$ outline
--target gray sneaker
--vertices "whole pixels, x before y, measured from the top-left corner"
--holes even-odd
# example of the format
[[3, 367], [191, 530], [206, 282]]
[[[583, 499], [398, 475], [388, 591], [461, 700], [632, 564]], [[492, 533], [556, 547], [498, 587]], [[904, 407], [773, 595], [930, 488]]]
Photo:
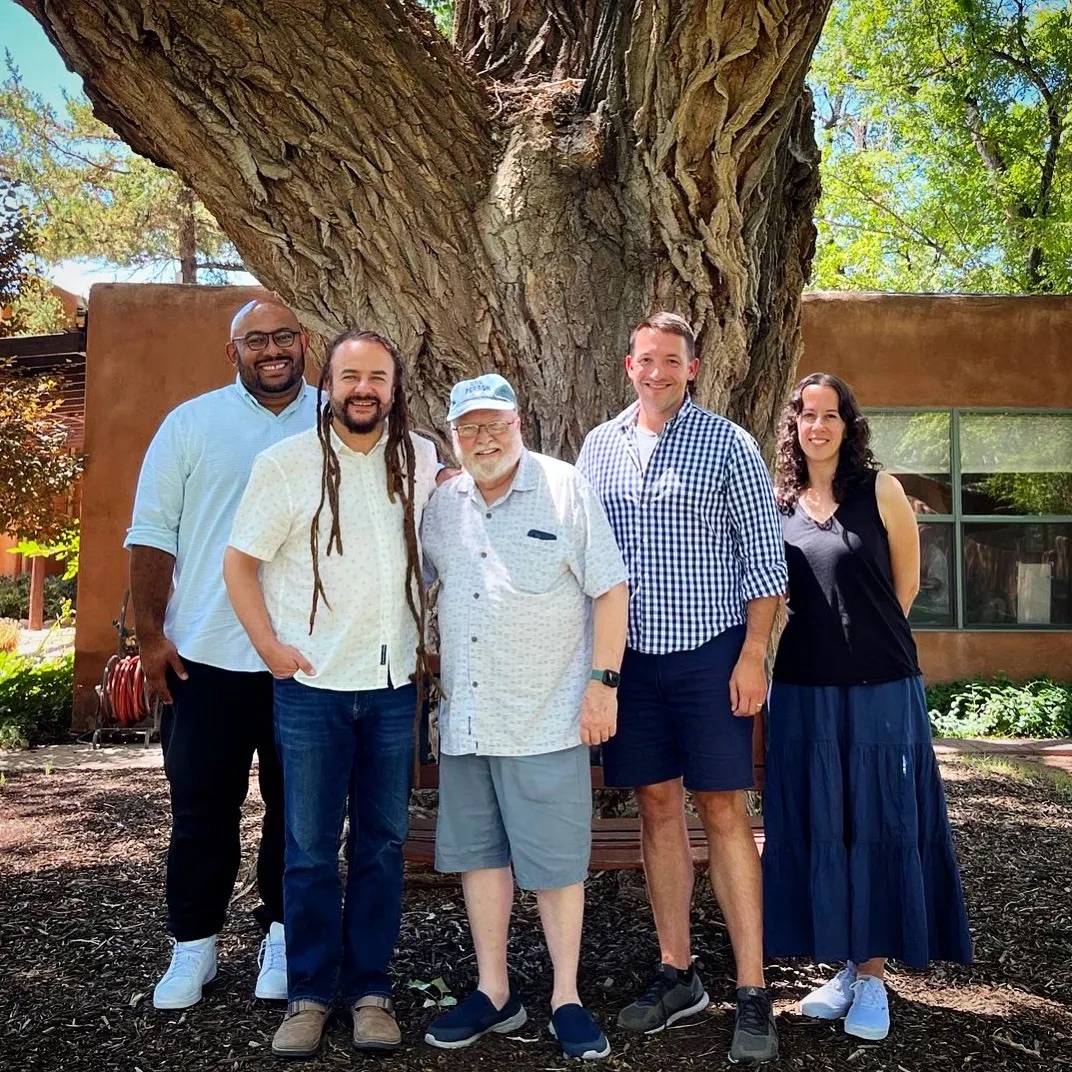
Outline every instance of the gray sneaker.
[[659, 1032], [679, 1020], [703, 1011], [709, 1004], [709, 999], [698, 974], [694, 969], [691, 984], [681, 981], [676, 968], [663, 964], [655, 973], [646, 993], [621, 1011], [618, 1017], [618, 1025], [626, 1030], [650, 1034]]
[[777, 1030], [769, 996], [764, 988], [742, 987], [737, 989], [737, 1007], [734, 1032], [728, 1058], [731, 1064], [744, 1063], [753, 1064], [777, 1060], [779, 1051], [779, 1043]]

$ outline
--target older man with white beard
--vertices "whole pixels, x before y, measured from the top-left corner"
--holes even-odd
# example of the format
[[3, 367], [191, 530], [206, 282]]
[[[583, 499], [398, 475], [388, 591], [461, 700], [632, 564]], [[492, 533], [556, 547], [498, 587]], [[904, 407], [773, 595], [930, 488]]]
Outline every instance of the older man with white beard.
[[441, 1048], [467, 1047], [485, 1033], [514, 1031], [528, 1019], [520, 995], [509, 979], [506, 951], [514, 882], [535, 892], [554, 972], [550, 1028], [567, 1056], [599, 1059], [611, 1051], [605, 1035], [578, 999], [577, 974], [591, 833], [589, 746], [607, 741], [616, 729], [616, 686], [624, 644], [628, 598], [623, 563], [604, 511], [583, 477], [570, 465], [524, 448], [515, 395], [505, 378], [491, 374], [457, 384], [451, 393], [448, 419], [464, 473], [439, 488], [426, 509], [421, 533], [427, 576], [441, 580], [439, 603], [443, 694], [439, 721], [440, 767], [436, 868], [461, 874], [479, 974], [477, 987], [459, 1006], [430, 1024], [425, 1041]]

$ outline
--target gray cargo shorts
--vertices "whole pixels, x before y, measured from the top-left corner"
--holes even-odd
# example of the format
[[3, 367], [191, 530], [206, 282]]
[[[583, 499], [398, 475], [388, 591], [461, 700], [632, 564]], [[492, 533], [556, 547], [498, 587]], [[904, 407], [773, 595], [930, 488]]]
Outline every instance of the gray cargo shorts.
[[527, 890], [563, 888], [583, 881], [587, 876], [591, 847], [591, 782], [588, 745], [532, 756], [440, 755], [439, 796], [435, 864], [437, 871], [455, 873], [512, 865], [517, 886]]

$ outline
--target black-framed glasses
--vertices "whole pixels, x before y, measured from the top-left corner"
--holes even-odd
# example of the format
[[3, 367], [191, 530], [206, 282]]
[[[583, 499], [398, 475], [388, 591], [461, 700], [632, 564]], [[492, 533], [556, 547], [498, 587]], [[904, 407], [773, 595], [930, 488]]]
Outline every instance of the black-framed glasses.
[[470, 423], [456, 424], [452, 427], [460, 439], [474, 439], [483, 428], [493, 436], [502, 435], [517, 422], [517, 417], [513, 420], [506, 421], [502, 420], [482, 423]]
[[291, 329], [279, 329], [271, 333], [259, 332], [250, 332], [243, 336], [231, 339], [233, 343], [244, 343], [249, 350], [260, 351], [266, 348], [270, 340], [281, 349], [290, 348], [300, 336], [302, 332]]

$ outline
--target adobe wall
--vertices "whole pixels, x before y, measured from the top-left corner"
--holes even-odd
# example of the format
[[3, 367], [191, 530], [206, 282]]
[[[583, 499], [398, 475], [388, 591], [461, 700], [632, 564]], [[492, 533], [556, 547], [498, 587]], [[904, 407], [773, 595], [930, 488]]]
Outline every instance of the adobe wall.
[[[1072, 297], [911, 295], [816, 293], [805, 295], [802, 307], [803, 354], [798, 371], [801, 376], [817, 371], [833, 372], [852, 385], [862, 406], [998, 406], [1072, 409]], [[1005, 673], [1018, 680], [1042, 673], [1072, 681], [1072, 635], [1068, 632], [1014, 631], [920, 631], [915, 634], [926, 679], [937, 682]]]
[[95, 708], [94, 686], [99, 684], [106, 660], [117, 651], [117, 632], [114, 626], [127, 585], [128, 556], [122, 545], [130, 519], [136, 482], [145, 450], [163, 417], [181, 401], [233, 381], [234, 373], [225, 352], [231, 318], [241, 305], [263, 292], [259, 288], [128, 284], [98, 284], [91, 289], [87, 339], [85, 457], [75, 661], [75, 728], [90, 726]]

